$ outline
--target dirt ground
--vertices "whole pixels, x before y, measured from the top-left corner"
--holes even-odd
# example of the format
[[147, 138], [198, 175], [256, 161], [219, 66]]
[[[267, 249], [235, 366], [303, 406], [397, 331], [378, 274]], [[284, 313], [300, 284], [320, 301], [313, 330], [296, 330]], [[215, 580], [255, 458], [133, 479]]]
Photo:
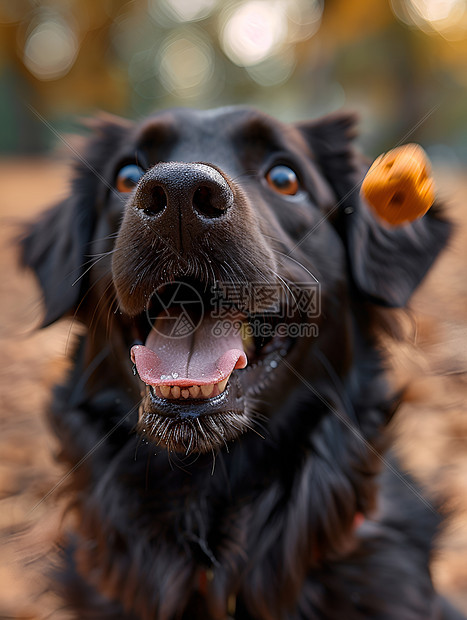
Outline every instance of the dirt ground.
[[[59, 489], [53, 489], [65, 472], [54, 462], [57, 446], [44, 421], [44, 414], [50, 389], [66, 368], [65, 351], [71, 336], [70, 323], [65, 321], [41, 331], [35, 331], [41, 312], [38, 291], [32, 276], [18, 269], [14, 239], [24, 222], [66, 192], [67, 176], [63, 163], [38, 160], [0, 161], [0, 237], [0, 345], [3, 352], [0, 379], [0, 618], [33, 619], [46, 617], [57, 606], [52, 596], [44, 592], [44, 566], [53, 551], [53, 540], [62, 522]], [[467, 208], [464, 197], [467, 192], [467, 182], [451, 171], [437, 171], [439, 195], [448, 199], [450, 217], [459, 225], [450, 247], [415, 296], [411, 311], [402, 315], [405, 337], [402, 342], [387, 342], [387, 348], [393, 364], [395, 380], [410, 382], [409, 400], [401, 409], [392, 427], [398, 450], [406, 466], [426, 487], [429, 493], [444, 493], [446, 509], [454, 512], [440, 536], [433, 566], [436, 586], [467, 613], [467, 276]], [[59, 611], [52, 616], [61, 620], [67, 616]]]

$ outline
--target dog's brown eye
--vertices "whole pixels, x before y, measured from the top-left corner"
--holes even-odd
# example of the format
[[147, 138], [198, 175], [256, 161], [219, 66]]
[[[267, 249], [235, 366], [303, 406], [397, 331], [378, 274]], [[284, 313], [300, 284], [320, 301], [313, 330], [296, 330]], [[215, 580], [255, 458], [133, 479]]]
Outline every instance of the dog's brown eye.
[[266, 178], [270, 186], [276, 191], [285, 195], [294, 195], [298, 192], [299, 184], [296, 173], [290, 168], [284, 165], [277, 165], [270, 169], [266, 176]]
[[121, 168], [117, 176], [116, 187], [119, 192], [124, 193], [131, 192], [138, 182], [144, 173], [143, 169], [139, 166], [135, 164], [130, 164]]

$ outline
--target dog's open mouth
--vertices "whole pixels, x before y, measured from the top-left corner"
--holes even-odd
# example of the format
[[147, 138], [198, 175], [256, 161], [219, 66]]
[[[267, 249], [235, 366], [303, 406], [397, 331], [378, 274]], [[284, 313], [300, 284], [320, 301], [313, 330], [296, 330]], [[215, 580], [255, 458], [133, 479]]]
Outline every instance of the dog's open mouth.
[[[182, 306], [168, 308], [157, 317], [144, 345], [134, 346], [130, 354], [142, 381], [153, 388], [155, 395], [160, 398], [181, 400], [210, 398], [221, 394], [224, 390], [231, 374], [236, 369], [244, 368], [247, 364], [247, 357], [243, 348], [241, 333], [233, 328], [226, 336], [216, 335], [217, 320], [209, 315], [201, 317], [197, 326]], [[187, 322], [185, 333], [174, 333], [174, 328], [185, 320]]]
[[[271, 359], [284, 354], [291, 345], [290, 338], [273, 334], [273, 317], [252, 318], [232, 306], [223, 312], [212, 304], [212, 299], [205, 293], [199, 294], [191, 283], [178, 282], [161, 287], [152, 298], [145, 313], [137, 321], [140, 344], [135, 344], [131, 350], [131, 359], [140, 378], [146, 385], [146, 392], [140, 410], [139, 429], [145, 436], [175, 452], [204, 452], [218, 447], [235, 438], [252, 426], [252, 421], [245, 409], [244, 397], [249, 388], [257, 388], [262, 381], [264, 359], [271, 360], [268, 370], [278, 365]], [[258, 334], [259, 320], [263, 328]]]

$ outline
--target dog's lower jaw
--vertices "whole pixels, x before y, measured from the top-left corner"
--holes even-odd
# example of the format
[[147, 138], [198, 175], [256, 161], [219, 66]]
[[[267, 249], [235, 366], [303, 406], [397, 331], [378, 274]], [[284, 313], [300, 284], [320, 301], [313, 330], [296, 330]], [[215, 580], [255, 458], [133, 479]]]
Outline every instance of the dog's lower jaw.
[[202, 401], [183, 402], [179, 404], [175, 402], [157, 398], [148, 386], [140, 406], [137, 432], [149, 442], [157, 446], [164, 448], [169, 452], [187, 456], [191, 454], [199, 454], [218, 451], [253, 427], [253, 423], [249, 415], [245, 410], [243, 398], [237, 394], [231, 394], [238, 391], [239, 385], [236, 381], [234, 386], [229, 384], [225, 392], [213, 398]]
[[191, 418], [184, 418], [177, 417], [173, 418], [150, 412], [145, 412], [142, 404], [142, 409], [137, 427], [137, 431], [149, 441], [157, 446], [164, 448], [168, 451], [188, 456], [194, 453], [200, 453], [217, 452], [229, 442], [236, 439], [251, 427], [251, 422], [247, 414], [237, 411], [230, 411]]

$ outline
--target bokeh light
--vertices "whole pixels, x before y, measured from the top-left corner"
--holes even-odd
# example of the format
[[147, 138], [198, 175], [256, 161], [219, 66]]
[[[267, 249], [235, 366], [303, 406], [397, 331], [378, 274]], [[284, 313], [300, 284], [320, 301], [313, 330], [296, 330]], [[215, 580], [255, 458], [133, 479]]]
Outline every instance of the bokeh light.
[[429, 34], [440, 34], [446, 38], [451, 39], [461, 39], [467, 37], [467, 0], [391, 0], [392, 7], [397, 17], [409, 26], [415, 27]]
[[164, 23], [164, 19], [161, 19], [163, 15], [180, 22], [198, 21], [206, 18], [212, 13], [219, 0], [149, 0], [148, 4], [148, 8], [151, 15], [157, 22]]
[[29, 31], [27, 35], [22, 54], [24, 65], [37, 78], [43, 80], [55, 80], [67, 74], [73, 65], [78, 53], [79, 45], [74, 30], [60, 14], [50, 11], [44, 11], [38, 16], [37, 21]]
[[159, 73], [161, 82], [169, 92], [181, 96], [195, 98], [202, 89], [211, 88], [213, 85], [211, 81], [214, 76], [214, 52], [206, 37], [197, 36], [194, 32], [189, 33], [185, 31], [181, 35], [171, 35], [162, 43], [160, 51], [155, 60], [155, 67]]
[[321, 21], [324, 5], [324, 0], [285, 0], [288, 19], [288, 36], [289, 42], [296, 42], [306, 40], [312, 36], [318, 31]]
[[224, 23], [221, 33], [221, 45], [227, 56], [237, 65], [247, 67], [260, 63], [270, 56], [279, 52], [286, 39], [287, 33], [287, 19], [284, 3], [279, 1], [255, 0], [250, 0], [226, 12], [224, 16]]

